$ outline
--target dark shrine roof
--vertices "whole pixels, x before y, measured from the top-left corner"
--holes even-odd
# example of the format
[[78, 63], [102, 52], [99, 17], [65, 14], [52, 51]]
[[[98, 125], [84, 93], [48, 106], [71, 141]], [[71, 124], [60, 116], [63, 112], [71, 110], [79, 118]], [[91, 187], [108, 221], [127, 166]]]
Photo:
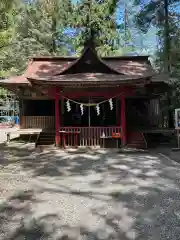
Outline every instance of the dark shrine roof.
[[[87, 70], [88, 64], [84, 63], [83, 69], [81, 67], [83, 63], [79, 63], [79, 69], [77, 69], [77, 65], [80, 58], [58, 57], [52, 58], [54, 57], [34, 57], [29, 65], [26, 72], [28, 78], [32, 78], [39, 79], [37, 78], [56, 76], [64, 74], [68, 74], [68, 70], [70, 70], [74, 67], [73, 72], [69, 71], [69, 74], [74, 73], [82, 73], [88, 72], [86, 73], [92, 72]], [[121, 57], [111, 57], [101, 58], [101, 62], [106, 66], [106, 72], [100, 68], [95, 70], [96, 73], [101, 72], [109, 74], [113, 74], [144, 77], [149, 77], [155, 74], [155, 73], [149, 61], [148, 60], [148, 56], [137, 56], [135, 57], [123, 56]], [[95, 67], [97, 68], [97, 64]]]
[[85, 47], [81, 57], [35, 57], [29, 62], [26, 70], [23, 75], [11, 77], [5, 80], [0, 80], [0, 85], [4, 86], [11, 85], [30, 85], [34, 83], [34, 82], [42, 84], [52, 84], [56, 82], [60, 84], [64, 82], [87, 82], [95, 81], [108, 82], [123, 82], [131, 80], [134, 81], [138, 79], [144, 79], [149, 79], [156, 74], [151, 65], [149, 59], [148, 61], [148, 56], [128, 56], [110, 57], [106, 57], [100, 58], [97, 54], [95, 50], [90, 47]]

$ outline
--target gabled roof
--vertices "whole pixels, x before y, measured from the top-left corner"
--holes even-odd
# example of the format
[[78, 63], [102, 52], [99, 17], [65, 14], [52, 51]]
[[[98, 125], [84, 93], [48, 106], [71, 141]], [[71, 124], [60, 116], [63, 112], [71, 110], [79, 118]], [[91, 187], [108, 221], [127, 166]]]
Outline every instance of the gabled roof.
[[1, 79], [0, 82], [0, 86], [16, 85], [30, 85], [30, 83], [26, 76], [24, 75], [20, 75], [22, 76], [16, 76], [12, 77], [14, 76], [5, 79]]
[[116, 58], [112, 59], [113, 58], [106, 58], [104, 61], [106, 64], [122, 74], [123, 74], [131, 76], [137, 76], [147, 78], [145, 77], [150, 77], [156, 74], [149, 61], [148, 58], [143, 58], [141, 59], [138, 55], [135, 59], [135, 57], [131, 58], [123, 58], [125, 57], [120, 58]]
[[[90, 46], [86, 46], [82, 54], [79, 58], [77, 57], [35, 57], [29, 62], [26, 70], [23, 75], [19, 76], [11, 77], [8, 79], [0, 81], [0, 85], [7, 86], [5, 85], [15, 84], [19, 85], [24, 84], [31, 85], [31, 81], [36, 81], [45, 82], [49, 81], [50, 85], [53, 81], [61, 83], [60, 82], [64, 81], [74, 81], [77, 77], [81, 78], [81, 82], [88, 81], [88, 74], [94, 74], [96, 77], [96, 81], [110, 81], [111, 78], [116, 79], [116, 81], [123, 82], [127, 80], [144, 79], [151, 78], [155, 73], [148, 59], [148, 56], [131, 56], [109, 57], [100, 58], [97, 54], [95, 50]], [[107, 75], [107, 77], [104, 76]]]
[[31, 79], [32, 82], [40, 83], [40, 85], [43, 81], [43, 83], [47, 83], [51, 82], [53, 84], [60, 82], [65, 83], [71, 82], [76, 83], [80, 83], [102, 82], [109, 82], [128, 81], [137, 80], [142, 79], [138, 77], [140, 76], [133, 76], [121, 75], [113, 74], [95, 73], [79, 73], [75, 74], [65, 74], [57, 76], [49, 77], [45, 77], [37, 79]]
[[[29, 64], [24, 74], [28, 79], [42, 79], [43, 77], [48, 78], [55, 76], [71, 74], [85, 73], [89, 73], [92, 71], [84, 71], [85, 67], [83, 64], [83, 58], [54, 58], [50, 57], [46, 58], [42, 57], [43, 58], [37, 57], [39, 58], [33, 58]], [[103, 71], [97, 70], [101, 68], [96, 65], [97, 68], [95, 72], [98, 73], [112, 74], [121, 75], [134, 76], [142, 78], [149, 77], [156, 74], [149, 62], [147, 58], [141, 58], [137, 57], [122, 57], [108, 58], [108, 57], [100, 59], [99, 65], [103, 67]]]
[[89, 46], [85, 48], [81, 56], [71, 64], [64, 70], [59, 74], [64, 74], [83, 73], [91, 71], [104, 73], [111, 74], [121, 74], [121, 73], [117, 71], [104, 62], [99, 56], [98, 58], [97, 52], [91, 47]]

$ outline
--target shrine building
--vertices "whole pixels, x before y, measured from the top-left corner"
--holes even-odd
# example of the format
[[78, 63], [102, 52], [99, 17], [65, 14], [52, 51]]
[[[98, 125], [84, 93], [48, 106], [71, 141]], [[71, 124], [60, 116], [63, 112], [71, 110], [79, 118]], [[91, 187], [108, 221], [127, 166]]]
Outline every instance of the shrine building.
[[27, 68], [22, 75], [9, 77], [8, 79], [0, 80], [0, 86], [16, 93], [19, 98], [20, 110], [20, 126], [19, 133], [37, 134], [36, 145], [43, 145], [54, 144], [60, 147], [71, 146], [113, 146], [118, 147], [126, 145], [136, 147], [145, 148], [146, 144], [145, 133], [154, 129], [161, 129], [165, 127], [160, 113], [159, 96], [157, 89], [163, 89], [166, 85], [162, 77], [155, 72], [150, 63], [148, 56], [130, 56], [108, 57], [99, 57], [93, 44], [86, 43], [80, 57], [35, 57], [29, 61]]

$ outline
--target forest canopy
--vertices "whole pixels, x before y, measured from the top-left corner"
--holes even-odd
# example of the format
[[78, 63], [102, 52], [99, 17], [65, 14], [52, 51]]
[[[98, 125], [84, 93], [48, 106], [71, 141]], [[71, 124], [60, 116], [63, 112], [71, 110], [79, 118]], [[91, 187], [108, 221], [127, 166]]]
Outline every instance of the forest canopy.
[[168, 70], [172, 79], [179, 79], [180, 73], [180, 13], [177, 0], [159, 0], [155, 1], [133, 0], [128, 1], [122, 0], [81, 0], [77, 1], [65, 0], [50, 0], [46, 1], [42, 0], [8, 0], [1, 0], [0, 9], [0, 77], [6, 77], [13, 74], [19, 74], [23, 72], [28, 60], [33, 56], [53, 55], [60, 56], [80, 55], [84, 42], [89, 33], [90, 29], [94, 29], [96, 47], [98, 54], [102, 56], [133, 55], [143, 54], [150, 55], [153, 62], [153, 66], [159, 71], [166, 71]]

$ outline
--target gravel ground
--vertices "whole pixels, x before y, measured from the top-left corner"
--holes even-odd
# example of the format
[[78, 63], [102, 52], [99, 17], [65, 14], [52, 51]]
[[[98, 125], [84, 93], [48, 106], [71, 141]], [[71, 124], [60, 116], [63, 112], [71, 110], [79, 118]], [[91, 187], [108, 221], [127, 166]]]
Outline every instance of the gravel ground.
[[154, 240], [165, 239], [178, 240], [180, 233], [180, 165], [156, 154], [141, 153], [131, 154], [116, 153], [111, 151], [97, 150], [85, 152], [66, 152], [54, 149], [49, 149], [45, 151], [34, 150], [33, 145], [27, 144], [26, 145], [12, 143], [7, 146], [1, 146], [0, 179], [1, 200], [0, 211], [0, 240], [21, 240], [25, 239], [30, 240], [43, 239], [63, 240], [67, 239], [74, 240], [107, 240], [111, 239], [124, 240]]

